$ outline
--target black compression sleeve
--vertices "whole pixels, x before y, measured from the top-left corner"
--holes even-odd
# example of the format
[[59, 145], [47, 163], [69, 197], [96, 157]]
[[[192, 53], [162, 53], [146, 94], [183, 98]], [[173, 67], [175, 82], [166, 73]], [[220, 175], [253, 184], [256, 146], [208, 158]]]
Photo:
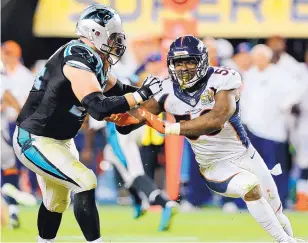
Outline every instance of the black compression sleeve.
[[116, 130], [121, 134], [126, 135], [130, 133], [131, 131], [135, 130], [144, 125], [144, 123], [139, 123], [141, 124], [137, 124], [125, 126], [117, 126], [116, 124]]
[[106, 97], [115, 96], [119, 96], [123, 95], [127, 93], [132, 93], [138, 90], [138, 87], [133, 86], [124, 84], [121, 81], [117, 80], [116, 84], [111, 88], [108, 91], [104, 92], [104, 95], [108, 96]]
[[108, 97], [104, 96], [102, 92], [94, 92], [84, 97], [81, 102], [83, 106], [87, 109], [89, 113], [94, 119], [98, 120], [102, 120], [112, 114], [121, 113], [123, 113], [129, 110], [130, 110], [129, 104], [128, 103], [124, 96], [116, 96]]

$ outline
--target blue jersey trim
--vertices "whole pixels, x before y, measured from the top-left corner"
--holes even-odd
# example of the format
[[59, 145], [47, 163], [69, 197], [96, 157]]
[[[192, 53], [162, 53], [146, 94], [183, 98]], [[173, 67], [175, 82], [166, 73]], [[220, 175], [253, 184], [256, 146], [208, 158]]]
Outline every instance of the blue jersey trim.
[[188, 93], [184, 92], [183, 91], [178, 84], [174, 82], [173, 85], [174, 93], [176, 97], [185, 103], [193, 107], [194, 107], [198, 104], [201, 95], [205, 89], [207, 85], [207, 83], [209, 79], [213, 73], [214, 72], [214, 68], [213, 67], [209, 67], [205, 76], [202, 81], [205, 83], [202, 86], [194, 95], [190, 96]]
[[230, 182], [236, 175], [240, 173], [240, 172], [231, 176], [225, 180], [221, 181], [217, 181], [208, 179], [204, 176], [203, 176], [205, 180], [206, 184], [208, 187], [210, 189], [216, 192], [221, 193], [225, 193]]
[[77, 183], [57, 169], [39, 150], [37, 147], [32, 144], [34, 140], [29, 132], [21, 128], [18, 128], [18, 132], [17, 141], [20, 147], [21, 147], [21, 151], [28, 160], [30, 161], [39, 168], [46, 173], [57, 178], [62, 179], [69, 182], [75, 184], [76, 186], [80, 186]]
[[234, 129], [239, 139], [246, 148], [248, 148], [250, 141], [248, 137], [245, 129], [241, 122], [240, 115], [239, 100], [236, 104], [236, 110], [232, 116], [229, 120], [229, 121], [231, 125]]
[[82, 44], [82, 43], [76, 41], [72, 41], [66, 48], [64, 52], [64, 57], [68, 56], [72, 54], [71, 52], [71, 48], [74, 46], [80, 46], [85, 48], [90, 52], [93, 54], [94, 54], [98, 61], [98, 64], [96, 66], [96, 71], [97, 75], [103, 66], [102, 60], [101, 59], [99, 55], [95, 52], [88, 46], [86, 44]]

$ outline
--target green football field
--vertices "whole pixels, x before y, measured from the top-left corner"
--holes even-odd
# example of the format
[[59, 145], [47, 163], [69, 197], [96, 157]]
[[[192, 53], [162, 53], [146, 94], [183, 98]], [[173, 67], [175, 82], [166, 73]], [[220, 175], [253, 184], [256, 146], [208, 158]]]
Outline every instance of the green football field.
[[[101, 231], [104, 242], [191, 242], [214, 241], [271, 241], [271, 239], [255, 221], [250, 216], [247, 212], [230, 214], [226, 214], [217, 209], [205, 209], [197, 212], [185, 213], [179, 213], [175, 216], [172, 227], [169, 232], [157, 232], [160, 216], [160, 212], [149, 212], [144, 216], [137, 220], [131, 219], [132, 211], [130, 207], [110, 206], [99, 207], [101, 226]], [[21, 208], [21, 229], [15, 230], [6, 228], [2, 229], [1, 242], [35, 242], [37, 235], [36, 222], [37, 212], [37, 208]], [[57, 242], [85, 242], [78, 225], [75, 220], [72, 210], [70, 209], [64, 215], [58, 235]], [[308, 213], [288, 213], [293, 226], [296, 237], [308, 240]]]

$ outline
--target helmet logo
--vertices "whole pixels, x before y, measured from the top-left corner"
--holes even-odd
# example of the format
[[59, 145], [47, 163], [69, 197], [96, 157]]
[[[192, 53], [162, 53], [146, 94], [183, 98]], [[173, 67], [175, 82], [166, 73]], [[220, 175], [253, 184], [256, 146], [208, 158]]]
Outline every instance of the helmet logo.
[[174, 55], [177, 56], [186, 55], [190, 54], [186, 51], [174, 51]]

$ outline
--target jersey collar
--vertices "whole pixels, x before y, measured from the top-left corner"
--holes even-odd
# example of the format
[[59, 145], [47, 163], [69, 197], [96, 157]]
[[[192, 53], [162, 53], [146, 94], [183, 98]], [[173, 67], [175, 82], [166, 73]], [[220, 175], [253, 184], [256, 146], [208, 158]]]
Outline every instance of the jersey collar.
[[205, 76], [203, 79], [203, 81], [201, 86], [197, 92], [195, 92], [192, 96], [190, 93], [183, 91], [177, 83], [173, 83], [173, 87], [175, 96], [182, 101], [187, 104], [193, 107], [194, 107], [197, 105], [201, 95], [205, 89], [207, 85], [209, 79], [213, 73], [214, 71], [213, 67], [209, 67]]

